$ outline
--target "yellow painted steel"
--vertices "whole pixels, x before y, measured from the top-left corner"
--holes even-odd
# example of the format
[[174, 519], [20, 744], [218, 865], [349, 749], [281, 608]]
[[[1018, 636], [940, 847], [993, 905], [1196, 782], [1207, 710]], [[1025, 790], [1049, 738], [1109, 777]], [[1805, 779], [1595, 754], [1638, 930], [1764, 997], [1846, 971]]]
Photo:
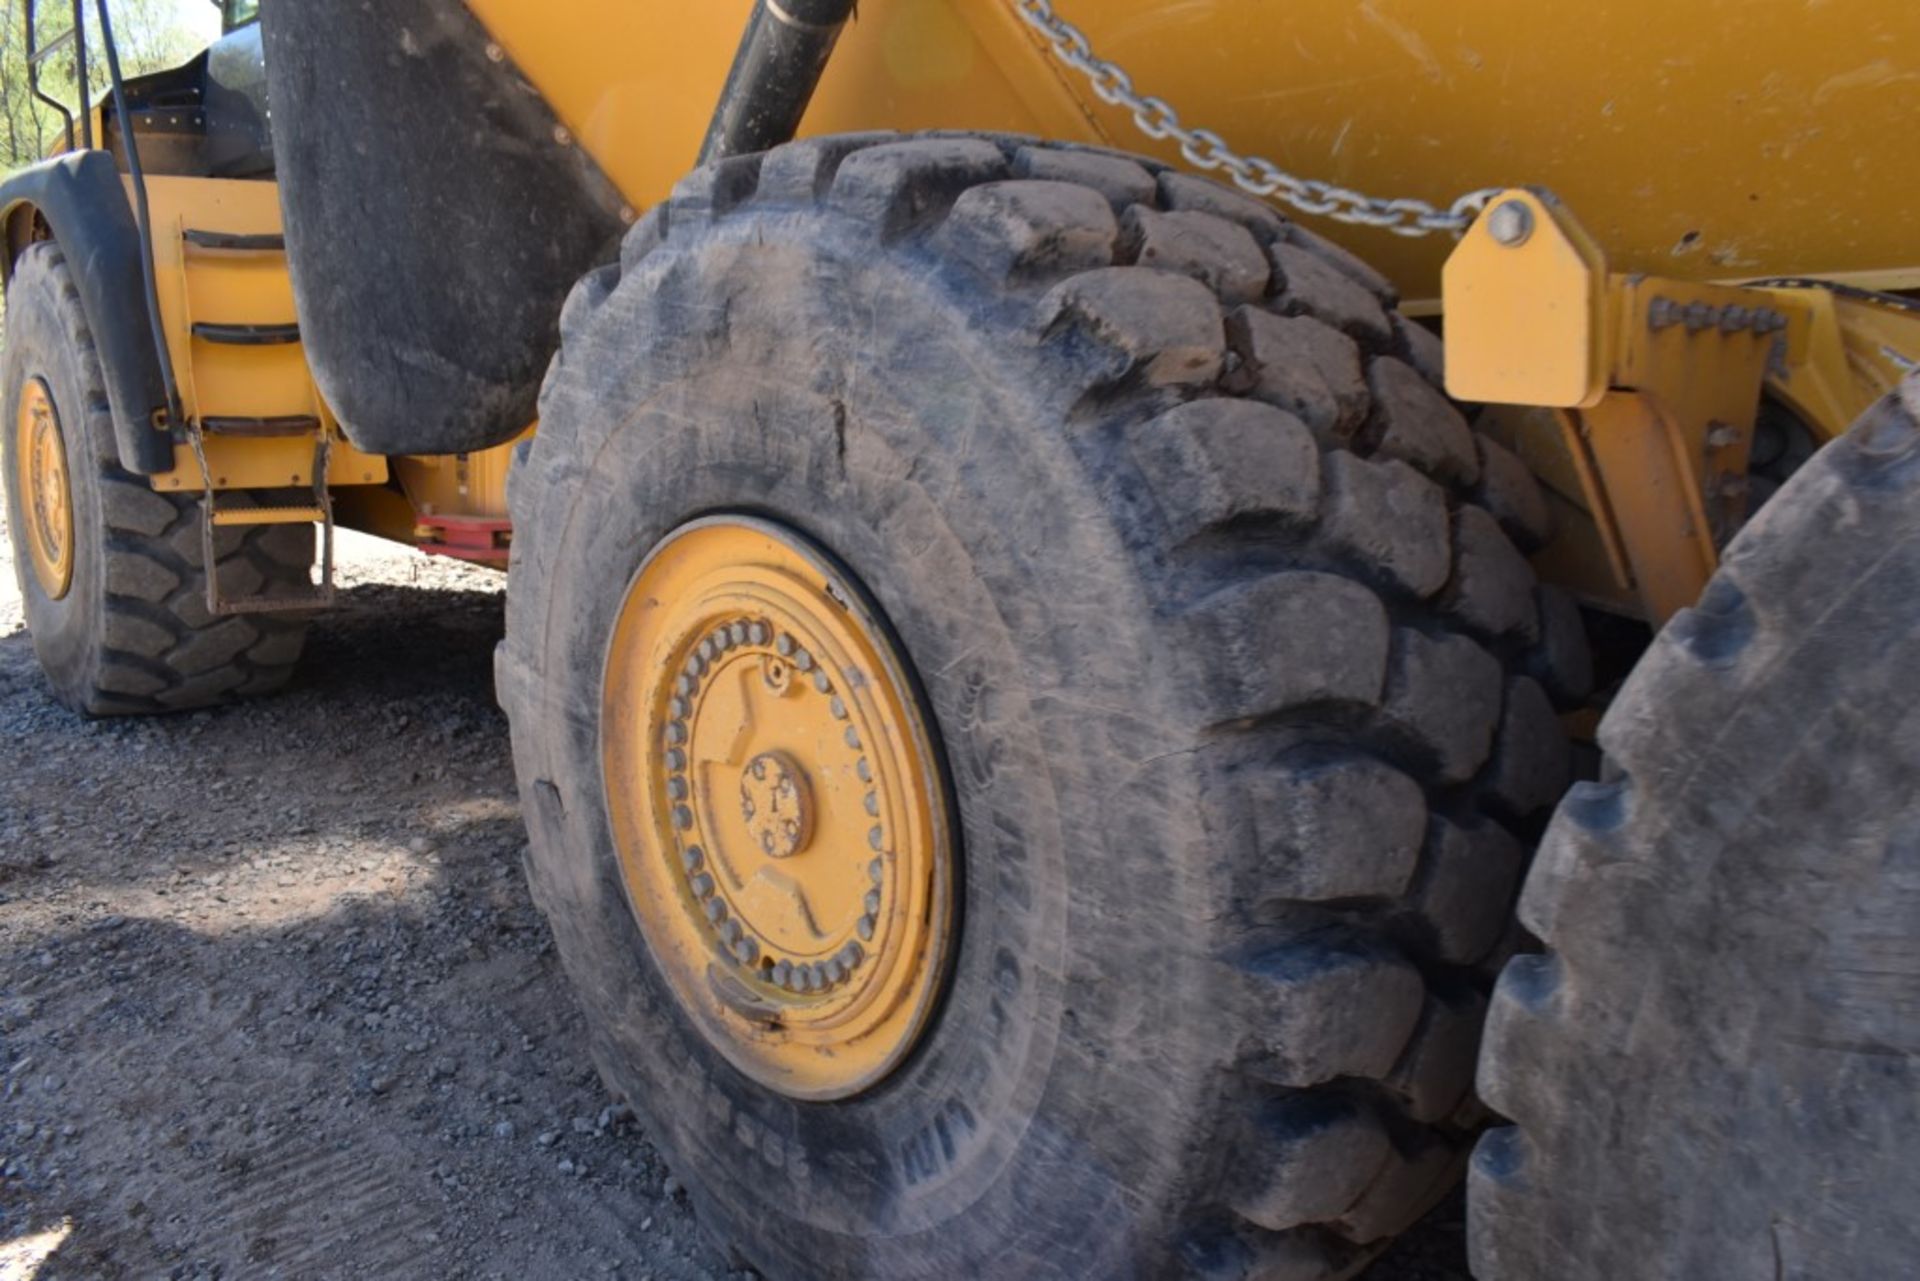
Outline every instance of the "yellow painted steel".
[[1594, 405], [1608, 388], [1604, 329], [1607, 323], [1606, 260], [1601, 249], [1576, 221], [1558, 216], [1556, 200], [1542, 191], [1511, 191], [1496, 202], [1502, 215], [1514, 214], [1518, 243], [1503, 244], [1484, 227], [1464, 237], [1443, 268], [1449, 393], [1466, 401], [1563, 406]]
[[504, 518], [506, 514], [506, 480], [514, 449], [534, 430], [530, 427], [527, 432], [501, 445], [469, 453], [428, 456], [395, 456], [390, 461], [394, 475], [419, 515], [443, 514]]
[[770, 1088], [803, 1100], [846, 1098], [877, 1082], [908, 1052], [931, 1013], [944, 971], [956, 893], [954, 836], [930, 727], [903, 659], [862, 591], [818, 549], [785, 528], [747, 517], [718, 517], [684, 526], [656, 547], [628, 585], [607, 653], [600, 713], [603, 774], [615, 841], [631, 904], [655, 962], [698, 1027], [735, 1067]]
[[[299, 343], [252, 346], [212, 343], [193, 335], [193, 323], [269, 325], [289, 323], [295, 318], [290, 278], [282, 251], [206, 250], [187, 243], [187, 229], [248, 234], [277, 233], [281, 230], [277, 185], [267, 182], [150, 175], [146, 180], [152, 219], [156, 278], [163, 322], [187, 419], [314, 417], [330, 438], [328, 481], [335, 486], [384, 483], [388, 475], [386, 459], [357, 451], [343, 438], [314, 386]], [[312, 482], [314, 439], [310, 436], [250, 437], [207, 434], [204, 444], [214, 489], [307, 486]], [[205, 486], [191, 449], [178, 446], [173, 469], [150, 478], [154, 489], [196, 492]]]
[[[1549, 482], [1566, 533], [1539, 561], [1593, 601], [1662, 616], [1709, 564], [1731, 495], [1701, 488], [1744, 448], [1751, 421], [1733, 423], [1737, 445], [1706, 457], [1707, 403], [1729, 412], [1747, 401], [1751, 359], [1720, 368], [1703, 340], [1643, 342], [1626, 280], [1642, 274], [1697, 302], [1708, 282], [1768, 276], [1823, 277], [1876, 288], [1920, 288], [1920, 245], [1908, 227], [1920, 188], [1908, 141], [1920, 108], [1920, 73], [1902, 59], [1920, 44], [1920, 6], [1893, 0], [1708, 0], [1572, 8], [1515, 0], [1444, 6], [1421, 0], [1302, 3], [1277, 11], [1265, 0], [1054, 0], [1054, 9], [1189, 125], [1214, 129], [1236, 151], [1376, 196], [1412, 196], [1442, 205], [1466, 190], [1521, 180], [1539, 215], [1577, 208], [1586, 227], [1559, 216], [1563, 235], [1521, 261], [1474, 231], [1448, 263], [1446, 331], [1458, 393], [1552, 411], [1498, 416]], [[670, 6], [615, 0], [466, 0], [504, 61], [545, 98], [564, 125], [553, 145], [585, 148], [638, 212], [661, 199], [691, 166], [753, 0]], [[868, 129], [981, 128], [1114, 145], [1193, 168], [1171, 142], [1148, 139], [1020, 21], [1014, 0], [862, 0], [805, 118], [803, 135]], [[281, 322], [294, 314], [280, 255], [195, 254], [179, 237], [188, 225], [246, 232], [280, 227], [272, 183], [150, 178], [165, 319], [190, 414], [316, 413], [334, 439], [328, 480], [338, 486], [384, 483], [388, 461], [351, 450], [312, 390], [299, 347], [215, 349], [188, 336], [192, 319]], [[1920, 354], [1920, 312], [1857, 297], [1769, 286], [1762, 297], [1794, 320], [1789, 358], [1765, 369], [1766, 388], [1829, 437]], [[422, 512], [503, 515], [506, 448], [475, 455], [394, 461], [394, 475]], [[1295, 214], [1380, 265], [1419, 309], [1434, 309], [1449, 237], [1414, 240]], [[307, 484], [311, 453], [303, 440], [207, 438], [216, 488]], [[343, 506], [388, 533], [400, 523], [391, 501]], [[158, 488], [199, 488], [202, 477], [185, 449]], [[1631, 460], [1666, 460], [1667, 477], [1614, 475]], [[1621, 434], [1593, 446], [1587, 440], [1603, 421]], [[1681, 506], [1654, 511], [1660, 493]]]
[[1768, 392], [1795, 411], [1823, 442], [1845, 431], [1873, 402], [1894, 390], [1904, 375], [1920, 361], [1920, 301], [1806, 287], [1762, 288], [1762, 292], [1784, 304], [1789, 302], [1807, 310], [1810, 320], [1806, 344], [1797, 359], [1769, 371]]
[[278, 506], [274, 507], [254, 507], [220, 510], [213, 513], [212, 522], [214, 526], [242, 526], [282, 524], [316, 523], [325, 519], [326, 514], [321, 508], [313, 506]]
[[[1276, 7], [1266, 0], [1055, 0], [1055, 10], [1085, 31], [1097, 53], [1125, 67], [1137, 91], [1166, 98], [1188, 125], [1202, 125], [1296, 173], [1384, 196], [1416, 196], [1441, 205], [1467, 190], [1522, 182], [1548, 187], [1583, 215], [1616, 268], [1696, 281], [1783, 274], [1839, 276], [1877, 288], [1920, 287], [1920, 246], [1910, 232], [1910, 210], [1920, 206], [1920, 171], [1911, 161], [1912, 120], [1920, 117], [1920, 7], [1903, 0], [1735, 0], [1571, 6], [1512, 0], [1446, 6], [1427, 0], [1318, 0]], [[657, 201], [691, 165], [750, 0], [669, 6], [613, 0], [469, 0], [473, 11], [638, 209]], [[1017, 23], [1010, 0], [863, 0], [802, 127], [809, 134], [864, 128], [1003, 128], [1105, 143], [1183, 163], [1173, 146], [1147, 139]], [[1378, 264], [1414, 299], [1434, 297], [1448, 238], [1414, 240], [1307, 219]]]
[[20, 495], [25, 527], [16, 534], [26, 545], [37, 584], [49, 599], [62, 599], [70, 588], [75, 556], [75, 523], [65, 444], [56, 407], [44, 381], [36, 376], [25, 379], [15, 417], [16, 492]]
[[1693, 601], [1718, 563], [1719, 550], [1748, 513], [1747, 456], [1763, 389], [1795, 411], [1820, 443], [1837, 435], [1894, 385], [1920, 348], [1920, 304], [1807, 283], [1738, 287], [1611, 271], [1606, 258], [1568, 210], [1538, 193], [1515, 190], [1502, 194], [1467, 234], [1445, 268], [1448, 388], [1459, 398], [1515, 406], [1555, 407], [1553, 414], [1506, 413], [1493, 419], [1499, 434], [1512, 440], [1557, 498], [1578, 511], [1538, 560], [1543, 574], [1597, 603], [1662, 621]]

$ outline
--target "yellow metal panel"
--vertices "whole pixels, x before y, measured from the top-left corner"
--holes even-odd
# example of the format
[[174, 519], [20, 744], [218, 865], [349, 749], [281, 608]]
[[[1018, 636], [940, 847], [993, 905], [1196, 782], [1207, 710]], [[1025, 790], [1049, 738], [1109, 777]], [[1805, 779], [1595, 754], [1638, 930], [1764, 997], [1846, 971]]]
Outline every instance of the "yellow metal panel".
[[[1604, 327], [1607, 272], [1602, 252], [1571, 218], [1561, 219], [1550, 196], [1518, 190], [1505, 193], [1490, 206], [1499, 212], [1476, 221], [1443, 269], [1447, 340], [1446, 380], [1450, 394], [1465, 400], [1567, 407], [1593, 404], [1606, 389]], [[1513, 241], [1505, 244], [1490, 229], [1505, 222]]]
[[314, 413], [314, 397], [300, 346], [208, 349], [210, 345], [192, 337], [190, 329], [194, 320], [234, 323], [285, 323], [295, 319], [291, 287], [284, 256], [251, 254], [241, 263], [238, 255], [215, 255], [188, 250], [180, 239], [183, 228], [249, 233], [279, 232], [281, 228], [277, 186], [273, 183], [152, 175], [146, 179], [152, 220], [156, 282], [168, 342], [187, 417], [222, 415], [261, 417]]
[[[311, 485], [315, 443], [308, 437], [237, 437], [212, 435], [204, 437], [204, 447], [216, 489], [303, 487]], [[388, 478], [388, 460], [383, 456], [360, 453], [342, 440], [334, 439], [329, 447], [328, 480], [331, 486], [381, 484]], [[174, 469], [149, 478], [153, 488], [165, 491], [198, 491], [204, 488], [201, 472], [191, 449], [184, 445], [176, 447]]]
[[1770, 372], [1768, 392], [1792, 408], [1823, 442], [1842, 433], [1877, 400], [1894, 389], [1907, 371], [1920, 365], [1920, 302], [1831, 291], [1814, 286], [1765, 290], [1780, 303], [1804, 308], [1810, 315], [1806, 344], [1800, 358]]
[[[1920, 268], [1908, 212], [1920, 205], [1920, 170], [1910, 161], [1912, 120], [1920, 117], [1920, 6], [1905, 0], [1702, 0], [1578, 6], [1533, 0], [1305, 2], [1276, 7], [1267, 0], [1055, 0], [1056, 11], [1086, 31], [1097, 53], [1126, 67], [1137, 91], [1166, 98], [1187, 124], [1214, 128], [1239, 151], [1260, 154], [1295, 172], [1385, 196], [1416, 196], [1442, 205], [1467, 190], [1522, 182], [1551, 188], [1585, 216], [1617, 268], [1689, 279], [1848, 272], [1857, 283], [1893, 288]], [[691, 164], [747, 12], [748, 0], [637, 4], [615, 0], [471, 0], [470, 6], [637, 208], [655, 202]], [[867, 128], [1005, 128], [1114, 144], [1183, 164], [1175, 146], [1140, 135], [1124, 110], [1100, 102], [1011, 17], [1011, 0], [863, 0], [804, 126], [809, 133]], [[1327, 224], [1321, 226], [1381, 266], [1415, 299], [1434, 296], [1448, 238], [1417, 240]]]
[[[286, 260], [280, 252], [201, 251], [184, 243], [181, 232], [190, 229], [249, 234], [281, 231], [277, 186], [268, 182], [165, 176], [147, 177], [157, 285], [164, 325], [186, 416], [252, 418], [314, 416], [331, 435], [334, 422], [312, 383], [300, 343], [255, 347], [208, 343], [191, 335], [194, 321], [234, 324], [284, 324], [296, 318]], [[306, 437], [253, 437], [208, 435], [204, 445], [216, 488], [306, 487], [312, 482], [314, 441]], [[386, 459], [358, 451], [336, 436], [329, 452], [328, 480], [333, 485], [378, 484], [388, 478]], [[150, 478], [154, 488], [170, 492], [202, 489], [202, 475], [190, 449], [178, 446], [173, 469]]]
[[243, 526], [281, 524], [314, 523], [324, 520], [325, 514], [321, 508], [312, 506], [284, 506], [280, 507], [253, 507], [215, 511], [212, 523], [216, 526]]
[[[1416, 196], [1442, 205], [1464, 191], [1523, 183], [1549, 187], [1581, 214], [1618, 269], [1700, 280], [1778, 274], [1864, 273], [1856, 282], [1884, 288], [1920, 263], [1910, 212], [1920, 204], [1920, 169], [1912, 163], [1912, 122], [1920, 116], [1920, 7], [1909, 0], [1643, 0], [1599, 5], [1516, 0], [1315, 0], [1278, 6], [1263, 0], [1055, 0], [1056, 9], [1085, 30], [1098, 53], [1126, 67], [1137, 91], [1167, 98], [1187, 123], [1211, 126], [1240, 151], [1258, 153], [1297, 173], [1384, 196]], [[1381, 231], [1339, 229], [1332, 232], [1390, 274], [1412, 298], [1431, 296], [1449, 239], [1406, 240]], [[1120, 109], [1093, 102], [1090, 108], [1103, 130], [1126, 146], [1179, 161], [1172, 146], [1143, 142]]]
[[[541, 91], [556, 114], [636, 209], [656, 203], [692, 167], [751, 6], [748, 0], [704, 0], [690, 5], [635, 4], [628, 0], [579, 0], [563, 5], [514, 0], [469, 0], [471, 8], [517, 69]], [[802, 127], [806, 135], [872, 129], [978, 128], [1078, 138], [1094, 137], [1086, 116], [997, 0], [866, 0], [843, 35]]]
[[1650, 619], [1660, 623], [1695, 601], [1717, 564], [1717, 553], [1709, 531], [1698, 490], [1673, 445], [1681, 435], [1678, 424], [1666, 419], [1653, 397], [1631, 393], [1614, 393], [1581, 414], [1585, 439], [1607, 484], [1606, 491], [1633, 571], [1641, 605]]
[[530, 428], [519, 437], [489, 449], [460, 454], [432, 456], [396, 456], [390, 459], [394, 474], [419, 515], [475, 516], [503, 518], [506, 514], [506, 479], [515, 446], [534, 430]]

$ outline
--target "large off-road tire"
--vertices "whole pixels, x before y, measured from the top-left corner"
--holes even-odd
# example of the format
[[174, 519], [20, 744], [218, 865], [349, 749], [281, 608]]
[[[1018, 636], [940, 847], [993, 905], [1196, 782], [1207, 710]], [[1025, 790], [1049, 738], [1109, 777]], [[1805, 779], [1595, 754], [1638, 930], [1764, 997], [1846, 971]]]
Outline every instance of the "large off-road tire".
[[[17, 260], [7, 294], [0, 368], [8, 519], [27, 622], [40, 664], [57, 698], [71, 709], [95, 715], [173, 711], [271, 691], [285, 684], [302, 647], [306, 622], [298, 615], [212, 616], [206, 608], [206, 574], [198, 496], [161, 493], [119, 465], [97, 351], [61, 248], [50, 240], [29, 245]], [[312, 526], [275, 525], [216, 529], [217, 570], [224, 595], [290, 594], [308, 585], [314, 543]], [[36, 570], [29, 541], [36, 536], [23, 468], [22, 396], [38, 379], [64, 460], [50, 488], [64, 488], [69, 537], [57, 579]]]
[[1869, 1278], [1912, 1275], [1920, 1254], [1920, 720], [1920, 685], [1911, 668], [1920, 633], [1920, 378], [1807, 463], [1737, 537], [1698, 605], [1672, 620], [1637, 667], [1599, 729], [1612, 776], [1570, 791], [1549, 829], [1521, 902], [1521, 918], [1550, 948], [1512, 959], [1498, 983], [1478, 1078], [1487, 1103], [1515, 1121], [1481, 1139], [1470, 1185], [1473, 1271], [1485, 1281], [1567, 1281]]
[[[1113, 154], [980, 136], [812, 139], [698, 171], [632, 230], [620, 261], [583, 279], [567, 305], [537, 435], [509, 487], [516, 532], [499, 674], [529, 831], [531, 882], [585, 1010], [603, 1075], [640, 1113], [712, 1229], [770, 1277], [1346, 1277], [1452, 1184], [1481, 1115], [1468, 1090], [1491, 954], [1501, 948], [1529, 819], [1559, 797], [1567, 754], [1546, 688], [1578, 693], [1585, 645], [1567, 602], [1539, 592], [1516, 544], [1544, 536], [1542, 497], [1515, 458], [1476, 435], [1438, 390], [1437, 344], [1392, 312], [1388, 285], [1345, 253], [1220, 187]], [[912, 1055], [875, 1088], [832, 1103], [797, 1102], [737, 1072], [688, 1020], [623, 896], [601, 760], [601, 678], [623, 586], [662, 539], [691, 519], [729, 510], [777, 521], [825, 544], [877, 600], [917, 673], [949, 767], [963, 854], [959, 934], [942, 1006]]]

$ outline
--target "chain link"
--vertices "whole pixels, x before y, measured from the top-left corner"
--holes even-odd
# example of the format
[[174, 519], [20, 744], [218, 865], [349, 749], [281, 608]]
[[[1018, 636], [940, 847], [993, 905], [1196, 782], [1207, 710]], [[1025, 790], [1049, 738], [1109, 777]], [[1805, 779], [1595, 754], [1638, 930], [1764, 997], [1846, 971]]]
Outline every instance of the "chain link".
[[1468, 192], [1443, 209], [1416, 198], [1375, 198], [1334, 184], [1290, 175], [1265, 157], [1238, 155], [1219, 134], [1204, 128], [1183, 126], [1174, 108], [1161, 98], [1136, 92], [1129, 75], [1117, 64], [1096, 57], [1084, 33], [1054, 12], [1051, 0], [1014, 0], [1015, 12], [1047, 41], [1056, 56], [1087, 78], [1095, 95], [1106, 103], [1127, 109], [1139, 131], [1156, 140], [1174, 140], [1187, 162], [1204, 171], [1225, 170], [1237, 186], [1256, 196], [1278, 199], [1303, 212], [1346, 223], [1383, 228], [1401, 236], [1417, 237], [1439, 232], [1462, 233], [1500, 188], [1489, 188]]

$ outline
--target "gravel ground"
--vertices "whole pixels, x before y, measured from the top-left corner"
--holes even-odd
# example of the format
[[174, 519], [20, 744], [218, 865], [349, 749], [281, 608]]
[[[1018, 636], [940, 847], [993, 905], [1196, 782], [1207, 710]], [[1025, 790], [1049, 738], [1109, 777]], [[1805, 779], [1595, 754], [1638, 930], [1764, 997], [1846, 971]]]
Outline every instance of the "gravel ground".
[[[745, 1278], [698, 1231], [683, 1194], [635, 1123], [601, 1089], [545, 928], [527, 899], [505, 724], [491, 697], [490, 654], [501, 629], [501, 577], [350, 535], [343, 539], [341, 606], [315, 624], [295, 688], [263, 703], [161, 719], [86, 722], [49, 700], [24, 633], [7, 541], [0, 529], [0, 918], [0, 1281], [64, 1277]], [[1364, 1281], [1465, 1281], [1457, 1197], [1368, 1272]]]

